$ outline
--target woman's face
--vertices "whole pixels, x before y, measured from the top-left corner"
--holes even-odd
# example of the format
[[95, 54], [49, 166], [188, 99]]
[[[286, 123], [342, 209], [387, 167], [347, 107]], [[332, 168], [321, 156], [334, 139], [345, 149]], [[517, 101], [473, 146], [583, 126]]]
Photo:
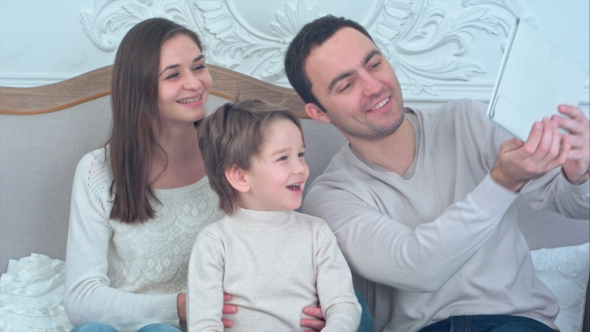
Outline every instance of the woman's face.
[[198, 46], [188, 35], [180, 34], [169, 39], [162, 45], [158, 75], [158, 106], [163, 129], [171, 126], [191, 124], [205, 117], [206, 113], [206, 102], [212, 82], [210, 74], [206, 66], [205, 58]]

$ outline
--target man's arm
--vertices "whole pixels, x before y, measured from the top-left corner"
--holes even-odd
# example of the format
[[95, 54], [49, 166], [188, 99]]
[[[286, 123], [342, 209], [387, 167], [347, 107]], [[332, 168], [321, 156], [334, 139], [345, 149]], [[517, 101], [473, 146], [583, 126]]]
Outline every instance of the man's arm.
[[353, 271], [374, 282], [405, 290], [424, 292], [432, 292], [437, 290], [457, 272], [477, 251], [493, 232], [506, 211], [518, 195], [500, 186], [487, 176], [478, 187], [463, 200], [452, 205], [440, 216], [431, 222], [423, 223], [413, 229], [370, 206], [349, 191], [318, 185], [313, 187], [307, 195], [303, 208], [304, 212], [320, 217], [329, 223], [337, 238], [340, 247]]
[[340, 246], [353, 270], [369, 280], [404, 290], [433, 292], [437, 290], [462, 268], [490, 236], [516, 197], [516, 193], [531, 179], [536, 178], [563, 164], [571, 147], [562, 143], [556, 124], [546, 119], [536, 125], [526, 143], [511, 139], [503, 144], [498, 158], [489, 175], [464, 199], [448, 207], [440, 216], [433, 220], [422, 220], [415, 230], [381, 212], [377, 208], [359, 198], [356, 188], [345, 188], [319, 184], [310, 190], [304, 203], [304, 212], [327, 220], [337, 237]]

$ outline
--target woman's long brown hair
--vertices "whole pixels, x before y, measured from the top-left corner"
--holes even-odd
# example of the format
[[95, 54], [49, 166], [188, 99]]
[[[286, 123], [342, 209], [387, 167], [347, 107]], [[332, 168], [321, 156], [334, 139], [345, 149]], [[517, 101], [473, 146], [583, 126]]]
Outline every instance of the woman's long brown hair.
[[106, 144], [114, 181], [109, 190], [114, 197], [110, 218], [126, 223], [143, 222], [155, 217], [156, 213], [153, 203], [158, 201], [148, 180], [150, 167], [153, 156], [158, 149], [162, 150], [156, 138], [161, 126], [158, 105], [158, 76], [161, 48], [165, 41], [179, 34], [188, 35], [202, 51], [201, 43], [196, 33], [167, 19], [153, 18], [141, 22], [132, 28], [124, 37], [117, 52], [113, 69], [111, 92], [113, 120], [110, 137]]

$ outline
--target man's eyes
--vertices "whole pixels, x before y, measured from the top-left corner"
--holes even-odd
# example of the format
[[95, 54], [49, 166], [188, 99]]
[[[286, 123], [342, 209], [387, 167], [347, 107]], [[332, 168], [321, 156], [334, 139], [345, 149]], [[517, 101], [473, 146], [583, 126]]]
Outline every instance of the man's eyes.
[[381, 63], [381, 61], [377, 61], [369, 66], [371, 67], [369, 68], [374, 68], [378, 67]]
[[339, 92], [344, 92], [350, 88], [352, 86], [353, 82], [348, 82], [339, 89]]

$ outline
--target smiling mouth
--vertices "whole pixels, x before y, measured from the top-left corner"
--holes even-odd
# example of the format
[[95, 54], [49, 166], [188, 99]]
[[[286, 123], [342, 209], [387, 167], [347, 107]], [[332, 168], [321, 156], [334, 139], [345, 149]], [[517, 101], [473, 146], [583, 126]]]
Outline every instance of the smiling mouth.
[[369, 110], [371, 111], [375, 111], [380, 109], [388, 103], [391, 97], [388, 97], [381, 102]]
[[199, 97], [191, 98], [190, 98], [179, 100], [176, 102], [183, 104], [187, 104], [196, 102], [200, 100], [201, 100], [201, 96], [197, 96]]
[[289, 185], [288, 184], [287, 189], [294, 191], [298, 191], [302, 190], [302, 183], [294, 183], [296, 184]]

